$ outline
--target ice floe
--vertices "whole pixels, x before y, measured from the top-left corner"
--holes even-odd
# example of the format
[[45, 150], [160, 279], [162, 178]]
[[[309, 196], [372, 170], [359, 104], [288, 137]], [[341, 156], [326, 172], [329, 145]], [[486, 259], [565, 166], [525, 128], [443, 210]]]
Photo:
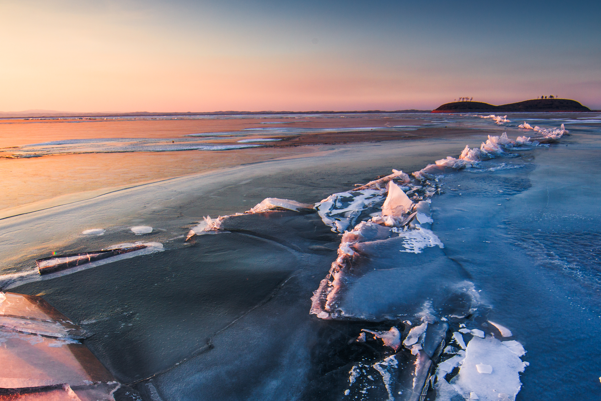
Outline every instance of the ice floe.
[[136, 235], [140, 235], [149, 234], [153, 232], [153, 228], [149, 226], [135, 226], [130, 228], [130, 230]]
[[[437, 372], [437, 381], [435, 387], [437, 391], [437, 401], [451, 400], [454, 396], [459, 395], [466, 399], [476, 399], [489, 401], [496, 400], [514, 400], [521, 387], [519, 376], [529, 364], [520, 359], [526, 352], [520, 343], [516, 341], [501, 341], [491, 336], [485, 338], [473, 337], [464, 351], [449, 359], [439, 364]], [[448, 381], [445, 378], [455, 367], [459, 367], [459, 374]]]
[[493, 322], [489, 320], [488, 322], [498, 329], [502, 337], [512, 337], [513, 335], [510, 329], [509, 329], [502, 325], [498, 323]]

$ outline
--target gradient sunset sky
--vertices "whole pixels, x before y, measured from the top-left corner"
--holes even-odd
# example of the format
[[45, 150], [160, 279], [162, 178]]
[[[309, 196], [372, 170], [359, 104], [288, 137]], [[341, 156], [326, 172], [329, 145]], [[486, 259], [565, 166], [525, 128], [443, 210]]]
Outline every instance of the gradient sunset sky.
[[0, 69], [0, 112], [37, 109], [82, 112], [265, 110], [365, 110], [430, 109], [464, 95], [496, 105], [549, 95], [575, 99], [594, 109], [601, 109], [601, 2], [581, 1], [440, 1], [414, 2], [402, 1], [308, 0], [304, 1], [246, 0], [194, 1], [188, 0], [0, 0], [0, 35], [2, 42]]

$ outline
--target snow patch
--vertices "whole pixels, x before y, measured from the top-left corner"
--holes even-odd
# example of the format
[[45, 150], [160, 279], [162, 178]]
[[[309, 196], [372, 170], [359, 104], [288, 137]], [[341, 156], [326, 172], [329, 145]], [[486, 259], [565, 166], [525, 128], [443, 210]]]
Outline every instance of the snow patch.
[[[521, 387], [519, 375], [528, 366], [528, 362], [524, 362], [519, 358], [526, 353], [521, 344], [516, 341], [501, 341], [492, 337], [484, 339], [475, 336], [468, 344], [462, 361], [457, 365], [458, 359], [463, 356], [458, 354], [446, 363], [442, 362], [436, 372], [438, 380], [436, 384], [438, 395], [437, 400], [450, 400], [454, 394], [459, 394], [468, 400], [474, 393], [480, 400], [491, 401], [498, 401], [499, 399], [514, 400]], [[448, 382], [444, 376], [456, 366], [460, 366], [459, 374]]]

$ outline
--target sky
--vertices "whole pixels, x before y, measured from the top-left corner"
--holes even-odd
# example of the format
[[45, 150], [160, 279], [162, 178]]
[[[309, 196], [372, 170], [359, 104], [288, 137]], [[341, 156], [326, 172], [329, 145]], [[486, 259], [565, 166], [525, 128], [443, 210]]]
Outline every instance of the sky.
[[596, 110], [601, 108], [601, 2], [581, 1], [439, 1], [415, 2], [401, 1], [309, 0], [292, 2], [271, 0], [0, 0], [0, 111], [47, 110], [78, 112], [189, 112], [239, 110], [257, 111], [362, 110], [431, 109], [462, 96], [498, 105], [549, 95], [574, 99]]

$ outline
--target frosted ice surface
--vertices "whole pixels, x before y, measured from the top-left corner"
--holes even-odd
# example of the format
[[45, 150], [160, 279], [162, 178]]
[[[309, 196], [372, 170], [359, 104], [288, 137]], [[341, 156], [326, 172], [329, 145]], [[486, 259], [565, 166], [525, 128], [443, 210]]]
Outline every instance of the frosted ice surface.
[[99, 228], [95, 228], [97, 229], [91, 229], [85, 230], [81, 233], [84, 235], [96, 236], [100, 236], [104, 235], [105, 231], [106, 230]]
[[512, 336], [512, 332], [507, 328], [498, 323], [493, 322], [489, 320], [490, 325], [491, 324], [498, 329], [502, 336], [503, 337], [510, 337]]
[[433, 223], [433, 219], [429, 216], [423, 213], [418, 212], [416, 216], [417, 219], [420, 224], [431, 224]]
[[444, 245], [432, 230], [420, 227], [415, 227], [417, 228], [400, 231], [401, 230], [396, 231], [400, 237], [404, 238], [403, 246], [406, 250], [401, 250], [401, 252], [413, 253], [417, 254], [422, 252], [425, 248], [438, 246], [440, 248], [444, 248]]
[[334, 232], [342, 233], [355, 224], [362, 212], [372, 207], [383, 199], [382, 190], [366, 189], [358, 190], [333, 194], [320, 202], [315, 204], [315, 208], [324, 223]]
[[142, 235], [151, 233], [153, 230], [153, 228], [149, 226], [133, 226], [135, 227], [131, 227], [131, 231], [135, 234], [138, 235]]
[[455, 368], [459, 366], [465, 357], [465, 350], [459, 350], [455, 356], [449, 359], [443, 361], [439, 363], [437, 369], [436, 374], [440, 377], [444, 378], [445, 375], [452, 372]]

